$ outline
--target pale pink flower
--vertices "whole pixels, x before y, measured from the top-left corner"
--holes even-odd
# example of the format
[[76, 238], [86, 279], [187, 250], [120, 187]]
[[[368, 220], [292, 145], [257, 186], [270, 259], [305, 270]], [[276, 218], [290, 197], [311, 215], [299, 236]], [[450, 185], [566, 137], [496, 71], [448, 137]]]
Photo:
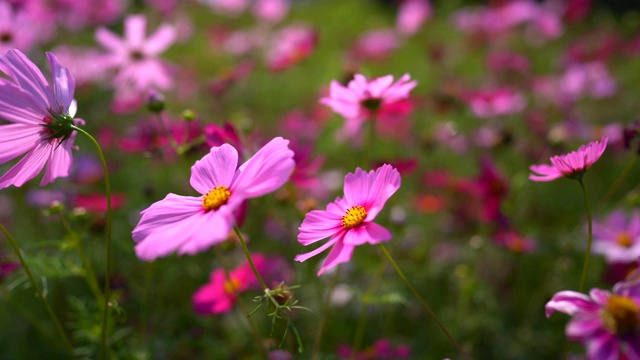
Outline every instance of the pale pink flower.
[[268, 22], [275, 23], [281, 21], [287, 14], [289, 10], [290, 5], [288, 0], [256, 0], [253, 9], [253, 14], [257, 19]]
[[68, 70], [60, 65], [54, 54], [47, 53], [52, 72], [52, 84], [48, 83], [42, 73], [24, 54], [17, 50], [10, 50], [5, 55], [0, 57], [0, 68], [11, 80], [0, 78], [0, 118], [10, 122], [8, 125], [0, 125], [0, 163], [5, 163], [26, 153], [27, 154], [0, 179], [0, 189], [13, 185], [20, 186], [37, 175], [45, 168], [44, 176], [40, 184], [42, 186], [52, 182], [55, 178], [68, 176], [72, 160], [71, 151], [73, 147], [73, 139], [75, 134], [71, 128], [75, 123], [73, 119], [77, 109], [73, 96], [75, 88], [75, 80]]
[[22, 10], [14, 10], [12, 6], [5, 0], [0, 3], [0, 54], [3, 54], [7, 51], [16, 48], [26, 52], [30, 50], [33, 46], [42, 39], [39, 35], [39, 30], [41, 30], [33, 20]]
[[272, 140], [264, 146], [250, 159], [238, 167], [238, 152], [229, 144], [211, 148], [210, 152], [193, 165], [190, 184], [201, 196], [182, 196], [171, 193], [142, 212], [140, 221], [132, 233], [136, 245], [135, 250], [138, 257], [143, 260], [151, 260], [168, 255], [174, 251], [180, 254], [195, 254], [223, 241], [234, 226], [234, 213], [246, 199], [255, 198], [274, 191], [286, 183], [294, 168], [293, 153], [288, 147], [288, 141], [280, 137]]
[[95, 34], [96, 41], [107, 51], [105, 66], [116, 69], [117, 73], [113, 81], [113, 86], [118, 90], [131, 91], [142, 94], [151, 89], [166, 90], [173, 86], [173, 81], [169, 65], [158, 57], [175, 42], [176, 32], [175, 27], [163, 23], [151, 36], [146, 37], [146, 17], [142, 15], [132, 15], [125, 18], [124, 31], [124, 39], [105, 28], [99, 28]]
[[623, 211], [619, 210], [609, 215], [605, 221], [595, 221], [593, 225], [593, 252], [604, 255], [608, 263], [631, 263], [637, 261], [640, 256], [640, 211], [635, 211], [628, 217]]
[[428, 0], [405, 0], [400, 5], [396, 21], [396, 28], [398, 32], [404, 35], [412, 35], [416, 33], [424, 23], [431, 16], [432, 12], [431, 5]]
[[355, 59], [362, 60], [383, 60], [389, 57], [393, 51], [399, 47], [401, 39], [396, 33], [394, 29], [378, 29], [376, 30], [371, 30], [364, 33], [359, 37], [353, 47], [352, 55]]
[[344, 129], [345, 133], [349, 136], [354, 136], [359, 133], [363, 123], [368, 118], [375, 118], [379, 112], [384, 112], [385, 108], [397, 102], [408, 98], [411, 90], [417, 85], [417, 81], [410, 81], [410, 77], [407, 73], [394, 83], [394, 79], [392, 75], [377, 78], [370, 81], [364, 76], [360, 74], [355, 74], [354, 79], [350, 81], [346, 87], [334, 80], [331, 84], [329, 97], [320, 98], [320, 103], [328, 106], [345, 118], [346, 122]]
[[531, 165], [529, 169], [533, 172], [528, 176], [530, 180], [543, 182], [550, 181], [563, 177], [575, 179], [580, 179], [585, 172], [600, 158], [607, 146], [608, 138], [603, 137], [600, 142], [594, 141], [580, 147], [577, 151], [573, 151], [568, 154], [550, 157], [551, 165], [544, 164], [538, 165]]
[[330, 247], [332, 248], [319, 271], [318, 275], [335, 266], [349, 261], [355, 247], [366, 243], [377, 244], [390, 240], [392, 235], [387, 229], [373, 222], [390, 196], [394, 194], [400, 186], [401, 178], [397, 170], [390, 165], [386, 164], [374, 171], [366, 172], [359, 168], [353, 173], [347, 174], [344, 181], [344, 198], [338, 198], [332, 203], [328, 204], [326, 210], [314, 210], [306, 214], [305, 218], [299, 229], [298, 241], [304, 246], [312, 244], [329, 237], [327, 243], [308, 253], [297, 255], [294, 260], [302, 262], [324, 251]]

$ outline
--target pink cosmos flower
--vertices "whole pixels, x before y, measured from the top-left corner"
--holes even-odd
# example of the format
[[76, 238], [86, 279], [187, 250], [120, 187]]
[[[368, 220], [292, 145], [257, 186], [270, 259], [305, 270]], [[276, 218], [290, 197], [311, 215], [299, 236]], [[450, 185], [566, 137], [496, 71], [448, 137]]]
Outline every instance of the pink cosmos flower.
[[277, 189], [286, 183], [294, 168], [293, 153], [288, 147], [288, 141], [279, 137], [272, 140], [264, 146], [250, 159], [238, 168], [238, 153], [231, 145], [225, 144], [219, 147], [215, 147], [192, 167], [190, 184], [201, 196], [182, 196], [170, 193], [166, 198], [155, 203], [141, 213], [142, 217], [131, 235], [137, 244], [134, 251], [141, 260], [153, 260], [167, 255], [175, 251], [179, 254], [193, 254], [203, 251], [225, 239], [234, 225], [234, 212], [247, 199], [261, 196]]
[[349, 136], [354, 136], [359, 133], [363, 123], [368, 118], [375, 118], [379, 112], [384, 112], [385, 108], [397, 102], [408, 98], [411, 90], [417, 85], [417, 81], [409, 81], [410, 77], [407, 73], [394, 83], [392, 75], [377, 78], [370, 81], [360, 74], [355, 74], [354, 79], [350, 81], [346, 88], [334, 80], [331, 84], [329, 97], [324, 97], [320, 99], [320, 103], [328, 106], [347, 120], [343, 131]]
[[568, 154], [550, 157], [551, 165], [542, 164], [529, 166], [532, 172], [529, 176], [530, 180], [543, 182], [550, 181], [563, 177], [579, 179], [601, 156], [606, 148], [608, 139], [604, 136], [600, 142], [596, 141], [590, 143], [586, 145], [581, 146], [577, 151], [573, 151]]
[[0, 57], [0, 68], [11, 80], [0, 78], [0, 118], [9, 121], [9, 125], [0, 125], [0, 165], [27, 153], [24, 157], [4, 175], [0, 179], [0, 189], [13, 185], [18, 187], [38, 175], [42, 169], [46, 168], [40, 185], [44, 186], [58, 177], [68, 176], [72, 160], [71, 151], [75, 134], [71, 128], [75, 123], [73, 118], [77, 109], [73, 96], [75, 88], [75, 81], [68, 69], [62, 67], [53, 53], [47, 53], [52, 72], [52, 81], [50, 85], [41, 72], [24, 54], [17, 50], [10, 50], [5, 55]]
[[371, 30], [364, 33], [359, 37], [353, 47], [352, 54], [353, 58], [360, 60], [384, 60], [390, 56], [392, 52], [400, 46], [401, 39], [397, 34], [394, 29], [378, 29], [376, 30]]
[[[247, 261], [229, 272], [229, 280], [222, 269], [216, 269], [211, 273], [209, 283], [199, 288], [193, 296], [192, 299], [195, 311], [200, 314], [219, 314], [229, 312], [237, 300], [238, 295], [249, 290], [259, 290], [260, 286], [248, 262]], [[274, 288], [282, 283], [289, 283], [292, 278], [292, 272], [288, 264], [281, 257], [272, 257], [257, 253], [253, 253], [252, 259], [256, 268], [267, 283], [272, 284]]]
[[612, 263], [631, 263], [637, 261], [640, 256], [640, 211], [634, 211], [630, 217], [626, 216], [623, 211], [619, 210], [613, 212], [605, 221], [595, 221], [593, 225], [593, 233], [594, 239], [593, 248], [593, 252], [604, 255], [607, 262]]
[[573, 291], [560, 291], [545, 305], [547, 318], [556, 310], [572, 316], [572, 320], [567, 325], [565, 333], [570, 340], [582, 342], [586, 346], [588, 359], [595, 360], [615, 360], [624, 358], [631, 359], [640, 359], [640, 297], [626, 293], [614, 287], [614, 293], [599, 289], [591, 289], [589, 296]]
[[123, 39], [105, 28], [99, 28], [95, 34], [96, 41], [109, 52], [106, 56], [106, 67], [116, 68], [118, 72], [113, 81], [113, 85], [117, 91], [116, 98], [120, 92], [128, 97], [134, 94], [144, 95], [148, 90], [156, 88], [162, 90], [168, 89], [174, 84], [168, 64], [157, 57], [171, 46], [176, 37], [175, 27], [164, 24], [147, 38], [145, 34], [146, 22], [146, 17], [142, 15], [131, 15], [125, 19]]
[[6, 51], [17, 48], [23, 51], [29, 51], [33, 45], [42, 39], [38, 32], [43, 29], [39, 28], [36, 22], [29, 18], [26, 12], [22, 10], [16, 10], [5, 0], [0, 3], [0, 54], [4, 54]]
[[344, 198], [338, 198], [332, 203], [328, 204], [326, 210], [315, 210], [308, 213], [299, 229], [298, 241], [304, 246], [314, 243], [326, 238], [331, 237], [327, 243], [308, 253], [297, 255], [294, 260], [302, 262], [320, 253], [333, 246], [319, 271], [318, 275], [335, 266], [349, 261], [356, 246], [366, 243], [375, 244], [390, 240], [392, 236], [387, 229], [373, 222], [378, 213], [382, 210], [386, 201], [399, 188], [401, 180], [398, 170], [386, 164], [374, 171], [366, 172], [359, 168], [353, 173], [347, 174], [344, 181]]

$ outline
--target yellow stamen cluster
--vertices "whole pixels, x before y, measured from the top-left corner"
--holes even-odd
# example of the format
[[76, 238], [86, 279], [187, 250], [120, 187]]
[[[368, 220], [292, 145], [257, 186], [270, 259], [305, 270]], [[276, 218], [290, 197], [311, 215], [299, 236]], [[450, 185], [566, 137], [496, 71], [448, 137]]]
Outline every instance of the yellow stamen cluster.
[[215, 210], [226, 204], [231, 195], [230, 189], [225, 186], [217, 186], [210, 191], [204, 196], [202, 201], [203, 207], [206, 211]]
[[238, 279], [234, 279], [232, 278], [231, 280], [227, 280], [224, 284], [224, 288], [225, 292], [229, 294], [233, 294], [238, 290], [240, 285], [240, 281]]
[[637, 304], [629, 297], [617, 295], [611, 295], [608, 300], [601, 315], [606, 329], [618, 335], [625, 335], [637, 331], [640, 324], [640, 319], [638, 318], [640, 311]]
[[364, 207], [359, 205], [355, 205], [347, 209], [347, 211], [345, 215], [341, 217], [342, 221], [341, 220], [342, 224], [345, 228], [350, 229], [360, 225], [365, 219], [367, 215], [367, 211]]
[[631, 247], [633, 245], [633, 241], [631, 237], [628, 233], [624, 232], [618, 235], [616, 239], [616, 243], [621, 246], [627, 248]]

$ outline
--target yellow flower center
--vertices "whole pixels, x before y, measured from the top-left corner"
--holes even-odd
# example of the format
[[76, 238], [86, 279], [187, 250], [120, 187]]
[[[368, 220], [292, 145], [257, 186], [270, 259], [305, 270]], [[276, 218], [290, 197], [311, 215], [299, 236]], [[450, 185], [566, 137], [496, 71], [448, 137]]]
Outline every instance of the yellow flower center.
[[350, 229], [355, 227], [361, 224], [365, 219], [367, 215], [367, 212], [363, 206], [356, 205], [349, 208], [344, 216], [342, 216], [342, 224], [345, 228]]
[[217, 186], [210, 191], [204, 196], [202, 201], [203, 207], [206, 211], [215, 210], [219, 209], [222, 205], [226, 204], [231, 195], [230, 190], [225, 186]]
[[617, 244], [623, 247], [629, 248], [633, 245], [633, 241], [631, 237], [628, 233], [624, 232], [618, 235], [616, 241]]
[[224, 289], [226, 293], [230, 294], [234, 294], [239, 288], [240, 282], [238, 279], [233, 279], [225, 281], [224, 285]]
[[629, 297], [617, 295], [612, 295], [609, 298], [601, 316], [603, 320], [605, 328], [611, 332], [621, 336], [634, 332], [638, 330], [639, 321], [638, 317], [640, 310], [635, 302]]

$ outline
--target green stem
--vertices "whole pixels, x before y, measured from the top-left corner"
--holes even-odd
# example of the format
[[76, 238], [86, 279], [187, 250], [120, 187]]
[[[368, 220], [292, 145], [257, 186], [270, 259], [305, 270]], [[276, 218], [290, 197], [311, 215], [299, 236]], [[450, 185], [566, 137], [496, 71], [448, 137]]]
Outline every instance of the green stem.
[[583, 292], [586, 276], [591, 251], [592, 239], [592, 218], [589, 201], [587, 196], [586, 189], [581, 178], [578, 181], [581, 187], [585, 203], [587, 213], [588, 223], [588, 240], [587, 249], [585, 255], [584, 263], [578, 292]]
[[177, 152], [178, 152], [179, 145], [178, 144], [164, 121], [164, 117], [162, 116], [162, 112], [158, 113], [157, 112], [158, 123], [159, 121], [160, 125], [164, 132], [172, 148]]
[[36, 281], [26, 262], [23, 257], [15, 239], [11, 235], [1, 223], [0, 226], [0, 231], [2, 231], [10, 243], [29, 279], [38, 296], [42, 301], [57, 330], [61, 337], [65, 346], [71, 354], [72, 358], [76, 359], [71, 342], [70, 341], [60, 322], [47, 301], [46, 298], [39, 285]]
[[364, 336], [364, 332], [367, 321], [367, 299], [371, 297], [372, 293], [374, 292], [378, 285], [386, 268], [387, 262], [380, 262], [380, 263], [369, 286], [363, 295], [360, 314], [352, 347], [352, 351], [351, 359], [355, 359], [363, 340]]
[[466, 359], [472, 359], [470, 355], [466, 353], [458, 343], [454, 339], [441, 321], [426, 302], [419, 294], [407, 279], [404, 274], [393, 259], [383, 244], [379, 244], [380, 248], [394, 268], [401, 279], [418, 300], [419, 300], [423, 307], [436, 322], [442, 331]]
[[106, 225], [106, 257], [105, 274], [104, 297], [104, 304], [102, 318], [101, 352], [101, 358], [105, 360], [107, 351], [107, 333], [108, 313], [110, 302], [110, 281], [112, 256], [111, 251], [112, 229], [112, 217], [111, 194], [111, 189], [107, 164], [101, 148], [96, 139], [87, 132], [79, 127], [73, 126], [72, 128], [86, 136], [95, 146], [103, 168], [105, 183], [105, 193], [107, 202]]
[[336, 269], [335, 273], [327, 289], [327, 292], [324, 299], [322, 316], [319, 323], [317, 327], [316, 335], [311, 359], [314, 360], [319, 358], [320, 350], [324, 329], [329, 312], [329, 306], [332, 294], [336, 284], [340, 276], [340, 265], [338, 265]]
[[[231, 289], [235, 296], [239, 306], [243, 314], [247, 314], [249, 313], [248, 309], [241, 298], [237, 293], [235, 287], [231, 278], [229, 268], [226, 263], [223, 256], [218, 248], [219, 247], [214, 246], [214, 251], [220, 263], [224, 273], [226, 281], [230, 284], [232, 284]], [[268, 358], [268, 354], [264, 346], [264, 342], [256, 326], [250, 318], [246, 316], [242, 316], [247, 322], [251, 331], [259, 351], [261, 352], [264, 358]]]
[[636, 166], [638, 161], [639, 155], [635, 155], [628, 163], [621, 173], [603, 197], [599, 202], [597, 208], [599, 208], [606, 204], [619, 188], [628, 177], [632, 169]]
[[234, 225], [234, 230], [240, 241], [242, 248], [249, 263], [263, 291], [269, 290], [266, 285], [259, 273], [253, 262], [249, 251], [245, 241], [237, 225]]

